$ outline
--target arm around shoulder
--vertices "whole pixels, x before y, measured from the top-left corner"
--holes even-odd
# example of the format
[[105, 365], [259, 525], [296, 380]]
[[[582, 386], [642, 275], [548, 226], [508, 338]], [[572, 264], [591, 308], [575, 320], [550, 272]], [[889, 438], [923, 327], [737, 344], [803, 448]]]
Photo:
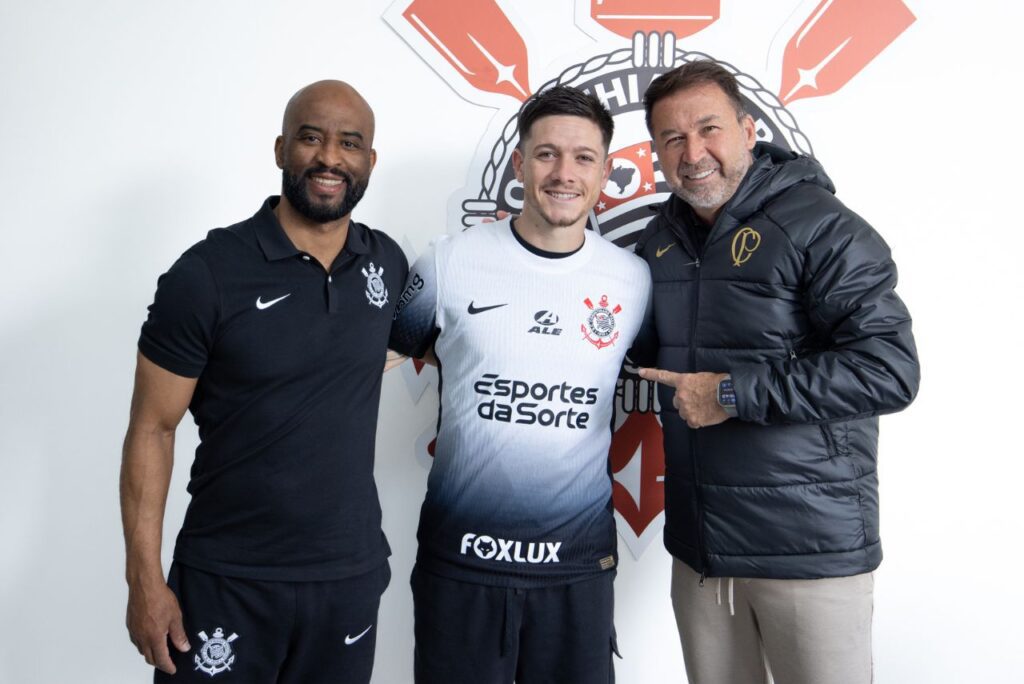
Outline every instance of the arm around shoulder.
[[402, 355], [423, 358], [431, 351], [438, 334], [437, 319], [437, 301], [438, 293], [436, 260], [436, 244], [432, 244], [416, 261], [410, 269], [401, 297], [397, 305], [389, 342], [389, 348]]

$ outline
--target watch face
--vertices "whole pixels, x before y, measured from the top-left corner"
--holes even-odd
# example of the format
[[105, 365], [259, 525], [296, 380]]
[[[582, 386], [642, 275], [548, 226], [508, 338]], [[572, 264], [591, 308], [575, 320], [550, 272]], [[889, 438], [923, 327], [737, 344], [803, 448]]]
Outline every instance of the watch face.
[[720, 381], [718, 388], [718, 403], [722, 406], [735, 406], [736, 402], [736, 398], [731, 378]]

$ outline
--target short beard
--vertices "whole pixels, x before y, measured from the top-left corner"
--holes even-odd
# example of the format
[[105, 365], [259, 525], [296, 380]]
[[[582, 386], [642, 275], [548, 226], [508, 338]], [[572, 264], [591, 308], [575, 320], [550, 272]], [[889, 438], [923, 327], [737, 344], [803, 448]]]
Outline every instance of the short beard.
[[[694, 192], [682, 185], [669, 184], [673, 193], [692, 207], [698, 209], [712, 209], [722, 206], [730, 200], [737, 190], [742, 182], [753, 161], [751, 156], [747, 152], [746, 163], [737, 165], [729, 176], [723, 175], [722, 183], [716, 188], [708, 188], [703, 191]], [[693, 173], [698, 173], [707, 169], [700, 165], [680, 164], [677, 174], [680, 178]]]
[[[351, 174], [340, 169], [329, 169], [325, 167], [309, 168], [299, 175], [293, 175], [286, 169], [282, 170], [282, 192], [289, 202], [301, 215], [314, 222], [322, 224], [336, 221], [350, 214], [363, 196], [367, 188], [368, 182], [356, 183]], [[340, 203], [336, 206], [318, 204], [307, 194], [305, 181], [313, 174], [326, 173], [345, 179], [346, 187], [345, 193]]]
[[589, 212], [586, 212], [574, 218], [567, 218], [553, 219], [538, 208], [536, 213], [539, 215], [552, 227], [569, 227], [574, 225], [579, 221], [587, 216]]
[[705, 192], [692, 192], [684, 187], [680, 186], [670, 188], [678, 197], [692, 207], [698, 209], [709, 209], [721, 206], [727, 201], [730, 190], [735, 191], [735, 188], [730, 188], [724, 185], [719, 190], [712, 194]]
[[[543, 210], [542, 205], [538, 199], [537, 204], [533, 207], [539, 217], [543, 219], [550, 227], [569, 227], [574, 225], [582, 219], [585, 219], [588, 215], [590, 210], [586, 210], [575, 217], [565, 217], [554, 219]], [[558, 191], [558, 187], [547, 187], [541, 190], [542, 195], [547, 189]]]

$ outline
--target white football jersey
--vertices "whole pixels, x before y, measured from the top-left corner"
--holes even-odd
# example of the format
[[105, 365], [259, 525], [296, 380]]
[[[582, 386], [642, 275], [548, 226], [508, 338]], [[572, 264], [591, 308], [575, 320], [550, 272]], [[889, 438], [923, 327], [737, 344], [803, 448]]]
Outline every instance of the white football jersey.
[[420, 562], [435, 573], [490, 584], [529, 586], [600, 572], [614, 566], [616, 549], [608, 453], [612, 435], [613, 397], [623, 359], [641, 325], [650, 294], [650, 274], [644, 261], [588, 230], [581, 250], [561, 258], [542, 257], [521, 245], [507, 219], [437, 240], [412, 268], [392, 332], [392, 348], [420, 355], [432, 340], [440, 366], [440, 418], [435, 454], [419, 525]]

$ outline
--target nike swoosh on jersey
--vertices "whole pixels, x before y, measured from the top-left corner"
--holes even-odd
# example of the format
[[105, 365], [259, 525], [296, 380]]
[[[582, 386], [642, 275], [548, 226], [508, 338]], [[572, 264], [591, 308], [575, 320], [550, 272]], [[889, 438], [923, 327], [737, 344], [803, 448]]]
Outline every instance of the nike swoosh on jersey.
[[350, 645], [358, 641], [369, 632], [373, 625], [371, 624], [361, 633], [354, 637], [346, 635], [345, 640], [345, 645]]
[[474, 303], [472, 300], [467, 309], [468, 313], [472, 315], [477, 314], [508, 305], [506, 303], [481, 307], [475, 307]]
[[668, 245], [663, 247], [659, 247], [656, 252], [656, 258], [660, 258], [668, 251], [673, 247], [674, 247], [676, 243], [671, 243]]
[[258, 297], [256, 304], [258, 310], [262, 310], [266, 309], [288, 297], [291, 293], [282, 296], [275, 299], [264, 302], [262, 300], [262, 296]]

